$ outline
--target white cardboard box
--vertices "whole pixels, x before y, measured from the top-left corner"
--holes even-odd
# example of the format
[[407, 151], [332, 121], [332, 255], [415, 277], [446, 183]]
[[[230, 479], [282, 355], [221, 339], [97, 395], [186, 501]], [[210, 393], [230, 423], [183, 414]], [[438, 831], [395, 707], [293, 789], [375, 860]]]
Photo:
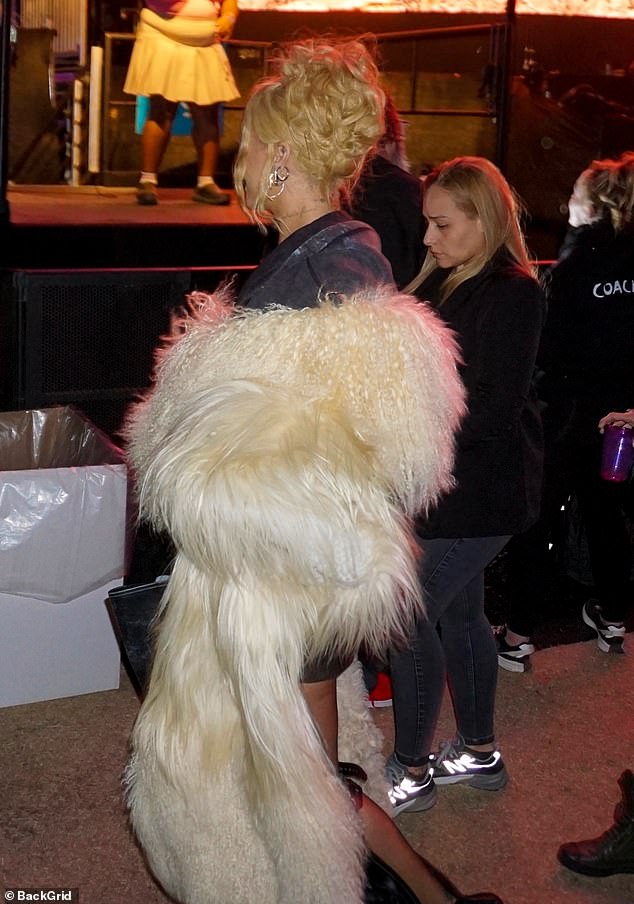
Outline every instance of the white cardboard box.
[[120, 675], [120, 652], [105, 604], [108, 589], [117, 584], [116, 580], [66, 603], [52, 603], [32, 598], [0, 593], [0, 707], [4, 707], [118, 688]]
[[70, 407], [0, 413], [0, 707], [113, 689], [119, 686], [120, 660], [119, 649], [105, 603], [108, 589], [120, 583], [125, 567], [127, 472], [123, 455], [96, 427]]

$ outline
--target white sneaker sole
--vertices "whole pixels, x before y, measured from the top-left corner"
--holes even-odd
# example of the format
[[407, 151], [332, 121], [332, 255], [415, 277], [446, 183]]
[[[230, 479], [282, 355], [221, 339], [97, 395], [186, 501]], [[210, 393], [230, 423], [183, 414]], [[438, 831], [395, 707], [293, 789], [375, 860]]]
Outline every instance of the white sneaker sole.
[[530, 659], [528, 658], [523, 660], [519, 659], [508, 658], [498, 653], [498, 664], [501, 668], [511, 672], [520, 673], [530, 671], [531, 667]]
[[624, 654], [623, 638], [620, 638], [616, 643], [610, 644], [605, 640], [596, 626], [596, 625], [587, 614], [585, 604], [582, 610], [582, 619], [586, 625], [592, 629], [597, 636], [597, 646], [600, 651], [604, 653]]
[[392, 813], [394, 818], [404, 812], [424, 812], [430, 809], [436, 804], [437, 798], [437, 790], [434, 785], [432, 792], [428, 792], [425, 796], [416, 798], [396, 805], [392, 805]]

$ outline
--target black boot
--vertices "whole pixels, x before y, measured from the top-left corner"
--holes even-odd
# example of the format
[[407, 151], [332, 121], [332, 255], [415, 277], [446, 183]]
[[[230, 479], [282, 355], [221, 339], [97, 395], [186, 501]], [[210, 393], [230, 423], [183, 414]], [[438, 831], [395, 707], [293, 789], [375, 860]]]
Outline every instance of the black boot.
[[627, 769], [621, 776], [619, 781], [622, 791], [622, 801], [615, 807], [615, 824], [598, 838], [582, 841], [563, 844], [558, 851], [558, 859], [564, 866], [578, 873], [599, 877], [622, 873], [634, 873], [634, 774]]

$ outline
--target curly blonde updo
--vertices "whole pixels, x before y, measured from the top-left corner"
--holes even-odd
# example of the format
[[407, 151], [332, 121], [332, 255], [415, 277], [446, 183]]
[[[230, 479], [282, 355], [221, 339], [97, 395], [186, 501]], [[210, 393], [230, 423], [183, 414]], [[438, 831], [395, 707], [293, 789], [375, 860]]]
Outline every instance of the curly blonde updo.
[[380, 87], [378, 70], [367, 48], [358, 40], [337, 41], [322, 39], [311, 39], [291, 44], [282, 49], [276, 65], [277, 74], [262, 80], [255, 86], [245, 108], [240, 145], [234, 169], [236, 191], [243, 207], [247, 207], [243, 181], [249, 140], [253, 134], [267, 147], [268, 157], [264, 164], [259, 194], [250, 213], [257, 219], [267, 210], [266, 190], [277, 143], [286, 143], [291, 149], [295, 165], [312, 181], [322, 196], [331, 199], [340, 191], [349, 191], [359, 174], [366, 155], [383, 132], [384, 94]]

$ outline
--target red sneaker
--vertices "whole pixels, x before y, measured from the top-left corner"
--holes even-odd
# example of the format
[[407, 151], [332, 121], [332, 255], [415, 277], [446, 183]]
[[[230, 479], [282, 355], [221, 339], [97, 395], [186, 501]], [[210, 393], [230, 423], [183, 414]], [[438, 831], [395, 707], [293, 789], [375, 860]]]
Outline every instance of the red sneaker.
[[373, 707], [382, 708], [392, 706], [392, 689], [390, 677], [382, 672], [377, 673], [377, 681], [373, 690], [369, 693], [368, 700], [368, 706]]

